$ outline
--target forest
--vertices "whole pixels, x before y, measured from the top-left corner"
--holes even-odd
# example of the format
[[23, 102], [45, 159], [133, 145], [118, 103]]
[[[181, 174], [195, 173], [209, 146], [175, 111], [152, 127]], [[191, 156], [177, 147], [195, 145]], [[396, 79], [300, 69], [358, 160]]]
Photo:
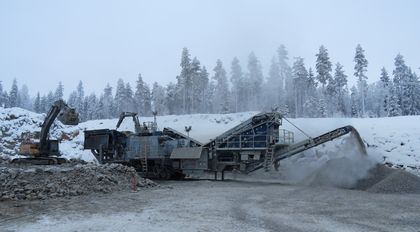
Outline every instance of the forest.
[[[405, 115], [418, 115], [420, 111], [420, 86], [417, 74], [405, 64], [404, 57], [398, 53], [394, 59], [394, 69], [390, 72], [383, 67], [373, 82], [369, 83], [367, 75], [368, 61], [365, 56], [365, 52], [361, 45], [356, 46], [354, 56], [354, 73], [345, 73], [342, 65], [338, 62], [332, 63], [326, 46], [320, 46], [316, 55], [316, 63], [311, 66], [306, 64], [303, 58], [297, 57], [291, 59], [285, 46], [281, 45], [277, 50], [265, 75], [260, 60], [252, 51], [249, 55], [245, 65], [235, 56], [228, 66], [220, 60], [216, 61], [214, 67], [209, 71], [197, 58], [192, 56], [188, 48], [183, 48], [180, 61], [180, 72], [173, 81], [165, 86], [157, 82], [151, 84], [144, 82], [141, 73], [134, 84], [122, 79], [118, 80], [115, 87], [105, 82], [103, 92], [98, 95], [94, 93], [86, 94], [82, 79], [75, 90], [70, 92], [68, 97], [64, 96], [64, 86], [59, 81], [56, 89], [45, 93], [38, 92], [35, 96], [31, 96], [25, 83], [18, 88], [18, 82], [15, 78], [9, 92], [5, 90], [0, 81], [0, 107], [19, 107], [39, 113], [45, 113], [56, 99], [63, 99], [78, 111], [83, 121], [97, 119], [115, 118], [123, 111], [137, 112], [140, 116], [150, 116], [154, 110], [160, 115], [207, 113], [229, 113], [249, 111], [266, 111], [277, 110], [291, 118], [308, 117], [389, 117]], [[354, 85], [350, 86], [347, 78], [355, 78]]]

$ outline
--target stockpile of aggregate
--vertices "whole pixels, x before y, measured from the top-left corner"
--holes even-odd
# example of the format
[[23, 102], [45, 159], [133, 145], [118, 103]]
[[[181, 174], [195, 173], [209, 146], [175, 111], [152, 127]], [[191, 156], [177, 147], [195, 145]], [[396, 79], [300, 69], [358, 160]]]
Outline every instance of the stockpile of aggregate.
[[25, 200], [42, 199], [89, 194], [94, 192], [107, 193], [124, 190], [135, 189], [138, 187], [151, 187], [156, 186], [156, 183], [150, 180], [139, 177], [134, 168], [118, 164], [109, 164], [103, 165], [93, 164], [71, 163], [60, 165], [20, 165], [4, 164], [0, 166], [0, 200]]
[[413, 194], [420, 194], [420, 177], [412, 174], [404, 170], [391, 168], [384, 165], [377, 165], [376, 167], [372, 168], [366, 178], [362, 179], [356, 184], [355, 189], [364, 190], [368, 192], [377, 193], [404, 194], [406, 193]]

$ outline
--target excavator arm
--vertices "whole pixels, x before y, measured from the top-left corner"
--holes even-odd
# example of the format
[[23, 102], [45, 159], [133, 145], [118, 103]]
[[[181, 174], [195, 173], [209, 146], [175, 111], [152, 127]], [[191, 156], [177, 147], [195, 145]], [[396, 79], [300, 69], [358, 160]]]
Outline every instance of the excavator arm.
[[[302, 152], [304, 151], [323, 144], [350, 133], [356, 139], [358, 147], [361, 153], [365, 155], [367, 154], [366, 148], [357, 130], [352, 126], [345, 126], [331, 131], [316, 137], [307, 139], [295, 144], [289, 146], [285, 146], [280, 144], [276, 144], [273, 146], [274, 152], [274, 158], [273, 163], [277, 164], [280, 161]], [[257, 170], [263, 168], [265, 163], [263, 162], [246, 171], [249, 173]]]
[[41, 127], [40, 138], [39, 149], [41, 154], [47, 153], [49, 149], [48, 136], [51, 126], [56, 118], [58, 117], [59, 121], [66, 125], [78, 125], [79, 121], [78, 115], [73, 108], [69, 107], [63, 100], [58, 100], [53, 103]]
[[129, 112], [122, 112], [119, 117], [118, 124], [117, 122], [116, 128], [118, 129], [120, 126], [123, 120], [127, 117], [132, 117], [135, 127], [135, 133], [141, 133], [141, 126], [138, 117], [137, 118], [137, 113]]

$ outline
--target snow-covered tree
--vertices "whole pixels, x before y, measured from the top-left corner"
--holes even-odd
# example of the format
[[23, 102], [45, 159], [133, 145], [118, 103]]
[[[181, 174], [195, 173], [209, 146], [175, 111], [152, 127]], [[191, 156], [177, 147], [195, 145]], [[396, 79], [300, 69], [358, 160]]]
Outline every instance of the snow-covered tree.
[[388, 116], [390, 117], [399, 116], [402, 114], [401, 109], [401, 107], [398, 102], [399, 102], [397, 91], [395, 85], [393, 84], [390, 88], [390, 92], [389, 107]]
[[131, 112], [134, 111], [134, 100], [133, 91], [131, 87], [130, 83], [127, 82], [125, 88], [125, 93], [126, 101], [125, 101], [123, 106], [123, 110], [127, 112]]
[[58, 84], [58, 85], [55, 91], [54, 96], [55, 100], [63, 99], [64, 93], [64, 87], [61, 81]]
[[350, 112], [352, 117], [357, 117], [359, 116], [360, 108], [358, 99], [358, 92], [356, 87], [355, 86], [351, 86], [353, 87], [349, 90], [351, 91], [350, 98]]
[[231, 64], [231, 70], [230, 74], [231, 74], [230, 80], [232, 84], [233, 106], [234, 112], [238, 112], [243, 110], [245, 109], [246, 101], [246, 92], [244, 84], [244, 77], [240, 63], [239, 59], [235, 56]]
[[179, 98], [182, 102], [182, 113], [190, 113], [191, 111], [191, 104], [190, 106], [191, 101], [192, 79], [191, 64], [191, 60], [189, 51], [187, 48], [183, 48], [180, 65], [181, 67], [181, 72], [179, 76], [177, 78], [177, 82], [178, 94]]
[[117, 84], [115, 96], [115, 101], [114, 99], [116, 112], [115, 117], [119, 115], [120, 113], [125, 111], [125, 104], [127, 96], [126, 95], [126, 90], [124, 81], [120, 78], [117, 82]]
[[[72, 91], [69, 96], [68, 101], [67, 99], [67, 104], [72, 107], [76, 107], [77, 103], [77, 97], [78, 99], [77, 93], [76, 91]], [[42, 102], [42, 98], [41, 96], [41, 100]], [[42, 110], [42, 105], [41, 108]]]
[[390, 79], [387, 70], [383, 67], [381, 70], [380, 78], [381, 86], [380, 84], [381, 90], [381, 97], [380, 95], [381, 101], [381, 116], [388, 116], [389, 109], [390, 89]]
[[112, 91], [112, 87], [108, 83], [104, 89], [103, 95], [101, 96], [99, 105], [101, 106], [99, 115], [100, 115], [104, 118], [113, 118], [116, 113], [114, 100]]
[[198, 91], [202, 94], [199, 96], [197, 96], [201, 99], [200, 102], [199, 112], [201, 113], [208, 112], [207, 103], [209, 100], [207, 95], [208, 95], [209, 75], [205, 66], [204, 65], [201, 69], [199, 77], [199, 86]]
[[13, 81], [11, 90], [9, 94], [9, 98], [8, 102], [9, 107], [18, 107], [20, 105], [19, 92], [16, 77]]
[[48, 101], [47, 96], [43, 95], [41, 98], [40, 103], [40, 111], [41, 113], [45, 113], [49, 110], [50, 106], [48, 105]]
[[90, 120], [97, 119], [99, 118], [100, 110], [100, 108], [98, 108], [98, 100], [95, 94], [93, 93], [92, 93], [87, 97], [85, 97], [84, 110], [86, 113], [86, 120]]
[[75, 106], [77, 111], [81, 111], [83, 109], [84, 105], [84, 101], [85, 95], [84, 91], [83, 82], [80, 80], [77, 86], [77, 91], [76, 89], [77, 96]]
[[177, 86], [171, 82], [171, 83], [168, 84], [166, 90], [165, 103], [166, 107], [168, 110], [168, 114], [172, 115], [177, 113], [179, 109], [180, 104], [179, 106], [177, 99]]
[[264, 93], [263, 93], [265, 101], [264, 105], [265, 105], [267, 109], [284, 105], [284, 88], [283, 84], [284, 81], [281, 75], [280, 66], [276, 57], [273, 57], [271, 61], [267, 82], [265, 84], [264, 89]]
[[218, 59], [215, 67], [213, 70], [215, 74], [214, 74], [213, 78], [216, 82], [215, 94], [214, 98], [215, 110], [218, 113], [225, 113], [229, 112], [229, 89], [228, 82], [225, 69], [224, 68], [222, 62]]
[[161, 86], [156, 82], [154, 82], [152, 89], [152, 110], [158, 112], [159, 115], [164, 115], [167, 113], [165, 105], [165, 97], [166, 93], [165, 92], [165, 88]]
[[285, 92], [280, 97], [277, 102], [281, 103], [280, 104], [280, 108], [282, 108], [284, 112], [289, 112], [288, 106], [292, 105], [294, 101], [293, 96], [293, 94], [289, 90], [293, 89], [294, 84], [293, 83], [292, 70], [288, 63], [288, 51], [287, 51], [285, 46], [284, 45], [280, 45], [280, 46], [277, 50], [278, 59], [278, 63], [280, 68], [280, 78], [283, 83], [283, 89]]
[[354, 69], [355, 70], [354, 75], [357, 78], [358, 82], [361, 106], [361, 115], [364, 116], [365, 114], [366, 109], [365, 108], [365, 104], [367, 82], [366, 83], [367, 78], [366, 74], [368, 63], [367, 59], [365, 58], [364, 51], [360, 44], [358, 44], [356, 48], [356, 50], [354, 60], [355, 64]]
[[307, 87], [307, 83], [308, 73], [305, 67], [304, 60], [303, 58], [299, 57], [297, 57], [294, 63], [292, 68], [293, 72], [294, 87], [293, 89], [294, 99], [294, 103], [292, 106], [288, 105], [293, 109], [292, 113], [295, 117], [299, 117], [303, 116], [303, 107], [305, 100], [306, 102]]
[[345, 98], [345, 97], [348, 93], [347, 92], [347, 76], [344, 72], [343, 67], [340, 63], [337, 63], [336, 66], [334, 76], [335, 89], [334, 90], [337, 105], [336, 106], [335, 111], [342, 115], [346, 115]]
[[322, 87], [322, 91], [325, 92], [325, 87], [328, 82], [332, 79], [331, 73], [332, 69], [332, 65], [329, 59], [328, 51], [322, 44], [319, 49], [319, 51], [316, 55], [317, 59], [316, 60], [316, 65], [317, 77], [316, 75], [317, 80], [321, 83]]
[[248, 71], [247, 75], [248, 75], [249, 82], [250, 106], [251, 109], [254, 110], [258, 109], [258, 108], [261, 103], [261, 89], [263, 80], [263, 76], [262, 69], [260, 62], [256, 56], [252, 51], [248, 57], [248, 66], [247, 64]]
[[19, 92], [19, 107], [29, 110], [33, 109], [32, 108], [31, 99], [30, 99], [28, 87], [24, 84], [23, 84], [20, 89]]
[[33, 103], [34, 107], [33, 108], [36, 113], [41, 113], [41, 99], [40, 94], [38, 91], [37, 94], [34, 100], [34, 105]]

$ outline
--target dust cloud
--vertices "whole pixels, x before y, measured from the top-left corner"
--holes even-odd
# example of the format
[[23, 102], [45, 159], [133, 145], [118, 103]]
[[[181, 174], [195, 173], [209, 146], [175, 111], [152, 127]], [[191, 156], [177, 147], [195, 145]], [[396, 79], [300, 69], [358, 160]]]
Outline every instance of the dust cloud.
[[282, 161], [278, 174], [280, 179], [288, 183], [316, 186], [328, 186], [344, 188], [353, 188], [359, 180], [369, 176], [369, 170], [375, 167], [378, 161], [374, 156], [370, 156], [365, 154], [356, 136], [350, 135], [340, 140], [336, 141], [333, 147], [324, 146], [320, 148], [316, 148], [291, 158]]

